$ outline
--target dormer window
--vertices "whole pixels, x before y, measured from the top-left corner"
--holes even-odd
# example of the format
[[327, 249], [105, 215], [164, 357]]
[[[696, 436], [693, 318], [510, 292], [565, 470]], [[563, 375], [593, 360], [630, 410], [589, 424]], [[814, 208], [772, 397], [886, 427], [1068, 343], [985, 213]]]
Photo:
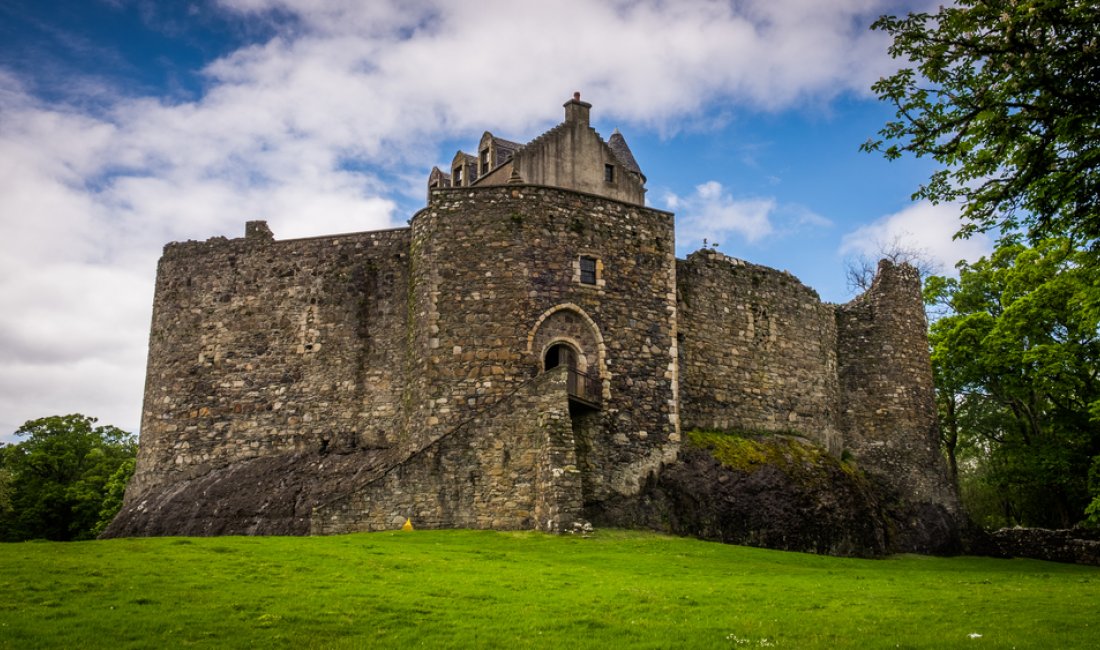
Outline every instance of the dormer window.
[[604, 174], [605, 182], [609, 183], [613, 183], [615, 179], [615, 166], [612, 164], [605, 164], [604, 169]]
[[480, 151], [480, 173], [483, 175], [489, 171], [489, 150], [490, 149], [486, 148]]
[[454, 168], [452, 178], [454, 187], [461, 187], [463, 183], [462, 167], [460, 166]]

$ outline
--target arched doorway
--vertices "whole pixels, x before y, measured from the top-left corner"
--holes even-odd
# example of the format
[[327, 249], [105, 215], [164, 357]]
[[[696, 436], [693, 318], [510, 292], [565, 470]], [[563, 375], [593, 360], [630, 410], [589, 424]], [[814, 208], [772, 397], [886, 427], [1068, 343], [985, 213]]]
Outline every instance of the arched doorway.
[[572, 370], [577, 370], [578, 366], [578, 351], [568, 344], [563, 342], [559, 342], [550, 346], [547, 350], [544, 357], [544, 365], [543, 369], [547, 371], [560, 366], [565, 366]]

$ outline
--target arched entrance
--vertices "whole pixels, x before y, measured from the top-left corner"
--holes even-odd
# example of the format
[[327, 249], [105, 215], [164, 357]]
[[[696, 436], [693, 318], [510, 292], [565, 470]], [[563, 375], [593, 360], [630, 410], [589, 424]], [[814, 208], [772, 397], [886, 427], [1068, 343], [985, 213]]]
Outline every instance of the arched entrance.
[[569, 410], [574, 439], [577, 467], [581, 473], [582, 493], [586, 502], [600, 489], [602, 478], [593, 450], [602, 448], [604, 412], [601, 407], [610, 397], [610, 374], [607, 368], [607, 348], [598, 326], [581, 307], [571, 303], [564, 303], [546, 310], [536, 321], [528, 334], [527, 351], [532, 367], [543, 373], [565, 366], [569, 369], [568, 376]]
[[572, 370], [578, 370], [578, 354], [577, 350], [567, 343], [559, 342], [550, 346], [546, 351], [544, 357], [543, 370], [547, 371], [560, 366], [565, 366]]

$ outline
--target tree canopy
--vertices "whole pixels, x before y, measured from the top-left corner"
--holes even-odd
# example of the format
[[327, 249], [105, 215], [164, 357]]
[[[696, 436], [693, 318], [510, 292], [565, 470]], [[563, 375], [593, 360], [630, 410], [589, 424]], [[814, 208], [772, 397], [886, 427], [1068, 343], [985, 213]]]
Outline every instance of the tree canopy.
[[861, 148], [881, 152], [890, 160], [906, 154], [931, 157], [942, 165], [913, 196], [934, 202], [961, 201], [965, 223], [960, 235], [997, 228], [1004, 232], [1026, 230], [1033, 239], [1066, 235], [1079, 245], [1095, 248], [1100, 234], [1100, 102], [1100, 5], [1094, 0], [959, 0], [956, 6], [941, 7], [937, 13], [911, 13], [905, 16], [882, 16], [872, 27], [892, 35], [891, 55], [907, 63], [897, 72], [871, 86], [878, 97], [896, 106], [896, 117]]
[[[933, 277], [926, 283], [926, 300], [943, 305], [950, 311], [931, 325], [932, 357], [948, 454], [953, 463], [961, 445], [964, 468], [998, 495], [997, 512], [976, 513], [1005, 523], [1065, 527], [1081, 521], [1090, 499], [1088, 477], [1091, 460], [1100, 454], [1100, 430], [1090, 418], [1090, 409], [1100, 408], [1100, 323], [1092, 311], [1080, 308], [1093, 286], [1100, 282], [1100, 268], [1085, 263], [1087, 254], [1074, 248], [1067, 238], [1041, 240], [1034, 247], [1005, 241], [990, 257], [971, 264], [959, 263], [960, 279]], [[967, 468], [965, 459], [981, 461]]]
[[60, 541], [91, 538], [103, 529], [121, 506], [121, 493], [133, 472], [137, 443], [131, 434], [112, 426], [94, 426], [97, 418], [73, 414], [27, 421], [15, 434], [26, 439], [16, 444], [0, 447], [0, 541], [13, 541], [41, 538]]

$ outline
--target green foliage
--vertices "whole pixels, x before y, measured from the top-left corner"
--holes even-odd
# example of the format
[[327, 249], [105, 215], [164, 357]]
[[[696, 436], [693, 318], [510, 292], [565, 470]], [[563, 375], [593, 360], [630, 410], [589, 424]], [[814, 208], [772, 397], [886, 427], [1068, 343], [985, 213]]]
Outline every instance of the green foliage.
[[523, 532], [445, 531], [388, 532], [326, 537], [121, 539], [63, 544], [0, 544], [0, 648], [262, 647], [267, 648], [423, 647], [428, 648], [732, 648], [745, 646], [787, 648], [936, 648], [978, 645], [1001, 648], [1075, 648], [1095, 645], [1095, 620], [1082, 614], [1081, 603], [1094, 602], [1100, 569], [1035, 561], [907, 556], [883, 560], [860, 560], [756, 549], [635, 532], [601, 530], [587, 538]]
[[[0, 466], [0, 517], [5, 517], [13, 510], [12, 497], [12, 490], [13, 476], [11, 470]], [[4, 445], [0, 445], [0, 463], [2, 463], [4, 452]]]
[[[1100, 323], [1095, 312], [1081, 307], [1100, 284], [1100, 270], [1087, 254], [1075, 249], [1067, 239], [1046, 239], [1032, 247], [1005, 241], [992, 255], [973, 264], [959, 263], [960, 279], [932, 278], [926, 285], [926, 298], [949, 310], [931, 326], [932, 359], [946, 444], [953, 464], [958, 454], [959, 475], [964, 491], [987, 505], [972, 514], [986, 523], [1065, 527], [1080, 521], [1090, 499], [1087, 482], [1089, 463], [1100, 451], [1100, 431], [1089, 413], [1100, 400]], [[997, 497], [994, 501], [979, 494], [983, 489]]]
[[[136, 453], [136, 442], [131, 435], [113, 426], [94, 426], [96, 418], [74, 414], [43, 418], [27, 422], [16, 432], [24, 441], [0, 449], [0, 470], [7, 474], [0, 479], [0, 540], [11, 541], [40, 538], [60, 541], [91, 538], [103, 525], [102, 519], [117, 512], [117, 505], [109, 513], [104, 499], [114, 498], [124, 490]], [[122, 471], [129, 462], [129, 473]]]
[[857, 480], [866, 480], [845, 458], [838, 460], [821, 447], [805, 441], [803, 437], [793, 432], [759, 432], [737, 431], [729, 432], [690, 430], [685, 433], [686, 444], [705, 449], [724, 466], [741, 472], [752, 473], [764, 467], [774, 467], [803, 485], [828, 489], [828, 467], [835, 467]]
[[1086, 508], [1085, 512], [1087, 516], [1086, 523], [1093, 527], [1100, 527], [1100, 455], [1093, 458], [1089, 476], [1089, 483], [1090, 493], [1093, 497], [1091, 503]]
[[136, 457], [131, 457], [122, 461], [116, 470], [111, 475], [104, 486], [103, 497], [99, 513], [99, 518], [92, 531], [93, 535], [97, 536], [104, 531], [121, 508], [126, 488], [134, 473], [136, 465]]
[[688, 444], [709, 450], [714, 457], [725, 466], [734, 469], [745, 472], [751, 472], [769, 463], [770, 454], [764, 446], [755, 440], [743, 436], [711, 431], [692, 430], [685, 433]]
[[882, 140], [870, 140], [861, 147], [893, 159], [903, 155], [930, 156], [943, 166], [913, 196], [934, 201], [962, 201], [966, 222], [962, 235], [998, 227], [1008, 233], [1024, 225], [1035, 239], [1055, 235], [1069, 236], [1082, 244], [1095, 243], [1100, 231], [1100, 113], [1095, 109], [1100, 81], [1100, 5], [1093, 0], [961, 0], [934, 13], [909, 13], [906, 17], [883, 16], [872, 26], [892, 36], [891, 55], [908, 63], [906, 67], [872, 85], [878, 97], [895, 105], [897, 120], [888, 122], [880, 132]]
[[688, 444], [706, 449], [724, 466], [744, 472], [753, 472], [764, 466], [774, 466], [785, 471], [819, 463], [826, 452], [818, 447], [799, 442], [789, 434], [737, 432], [725, 432], [692, 430], [685, 433]]

